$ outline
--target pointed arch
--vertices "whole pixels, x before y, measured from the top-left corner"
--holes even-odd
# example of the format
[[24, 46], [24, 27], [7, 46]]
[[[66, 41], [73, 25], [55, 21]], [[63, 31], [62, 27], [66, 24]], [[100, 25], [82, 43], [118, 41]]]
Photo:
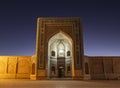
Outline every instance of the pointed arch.
[[73, 43], [73, 40], [71, 36], [67, 33], [61, 30], [59, 31], [54, 33], [49, 37], [47, 41], [49, 42], [50, 39], [56, 35], [59, 34], [59, 33], [64, 35], [69, 38], [72, 43]]
[[[68, 70], [67, 65], [69, 65], [70, 65], [71, 69], [72, 69], [70, 75], [71, 73], [71, 76], [74, 76], [74, 46], [73, 41], [71, 37], [71, 36], [66, 33], [62, 31], [60, 31], [56, 33], [51, 36], [50, 37], [48, 41], [48, 77], [55, 75], [56, 75], [60, 72], [57, 72], [57, 70], [54, 72], [53, 73], [51, 69], [52, 67], [50, 66], [55, 65], [55, 69], [59, 69], [57, 65], [58, 64], [57, 60], [59, 60], [56, 58], [64, 58], [66, 59], [64, 60], [69, 62], [65, 62], [66, 66], [65, 64], [66, 67], [63, 66], [66, 71], [65, 70], [66, 74], [68, 74], [70, 73], [67, 73], [67, 68]], [[53, 51], [55, 52], [55, 55], [51, 55], [52, 50]], [[68, 59], [65, 58], [70, 58]]]

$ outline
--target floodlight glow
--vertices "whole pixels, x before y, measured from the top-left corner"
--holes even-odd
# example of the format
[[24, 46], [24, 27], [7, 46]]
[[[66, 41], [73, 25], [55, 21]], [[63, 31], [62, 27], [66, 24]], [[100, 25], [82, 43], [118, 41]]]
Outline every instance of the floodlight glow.
[[59, 50], [59, 53], [64, 53], [64, 50]]

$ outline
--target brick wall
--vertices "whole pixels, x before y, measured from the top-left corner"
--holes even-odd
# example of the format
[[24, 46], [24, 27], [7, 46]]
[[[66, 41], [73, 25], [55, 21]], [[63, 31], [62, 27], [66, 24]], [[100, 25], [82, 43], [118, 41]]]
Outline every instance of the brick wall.
[[114, 57], [100, 56], [101, 57], [97, 56], [99, 57], [95, 56], [97, 57], [89, 57], [87, 58], [88, 60], [90, 72], [91, 79], [108, 79], [106, 80], [113, 79], [120, 79], [120, 57]]
[[0, 56], [0, 78], [30, 78], [30, 70], [31, 66], [30, 68], [31, 64], [31, 56]]

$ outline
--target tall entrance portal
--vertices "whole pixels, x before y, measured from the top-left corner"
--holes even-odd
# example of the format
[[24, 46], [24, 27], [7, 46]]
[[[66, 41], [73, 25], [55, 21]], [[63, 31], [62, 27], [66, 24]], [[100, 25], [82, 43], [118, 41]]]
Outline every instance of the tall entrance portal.
[[81, 24], [81, 19], [79, 18], [38, 18], [37, 26], [37, 30], [36, 47], [36, 60], [34, 60], [33, 62], [37, 61], [36, 62], [35, 66], [36, 64], [35, 74], [32, 75], [32, 78], [37, 79], [42, 79], [59, 78], [65, 78], [67, 77], [75, 79], [82, 79], [83, 75], [83, 65], [82, 67], [83, 59], [83, 48]]
[[72, 50], [73, 52], [73, 48], [72, 39], [68, 35], [61, 31], [57, 33], [50, 38], [48, 44], [48, 77], [51, 78], [57, 77], [59, 78], [68, 77], [72, 77], [72, 70], [74, 70], [72, 66], [74, 66], [74, 63], [72, 63], [72, 61], [75, 62], [72, 60], [74, 60], [73, 58], [73, 54]]

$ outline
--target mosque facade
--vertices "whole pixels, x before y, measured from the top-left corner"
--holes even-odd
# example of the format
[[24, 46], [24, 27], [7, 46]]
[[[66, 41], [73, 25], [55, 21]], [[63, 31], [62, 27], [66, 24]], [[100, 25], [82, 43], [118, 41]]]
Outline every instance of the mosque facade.
[[35, 55], [29, 56], [0, 56], [0, 78], [7, 78], [22, 79], [26, 78], [27, 79], [35, 80], [42, 79], [40, 80], [47, 79], [73, 79], [71, 80], [78, 79], [82, 80], [99, 79], [120, 79], [120, 57], [116, 56], [85, 56], [84, 53], [83, 43], [82, 28], [82, 23], [81, 18], [54, 18], [46, 18], [42, 17], [44, 18], [38, 18], [37, 21], [36, 45], [36, 51]]

